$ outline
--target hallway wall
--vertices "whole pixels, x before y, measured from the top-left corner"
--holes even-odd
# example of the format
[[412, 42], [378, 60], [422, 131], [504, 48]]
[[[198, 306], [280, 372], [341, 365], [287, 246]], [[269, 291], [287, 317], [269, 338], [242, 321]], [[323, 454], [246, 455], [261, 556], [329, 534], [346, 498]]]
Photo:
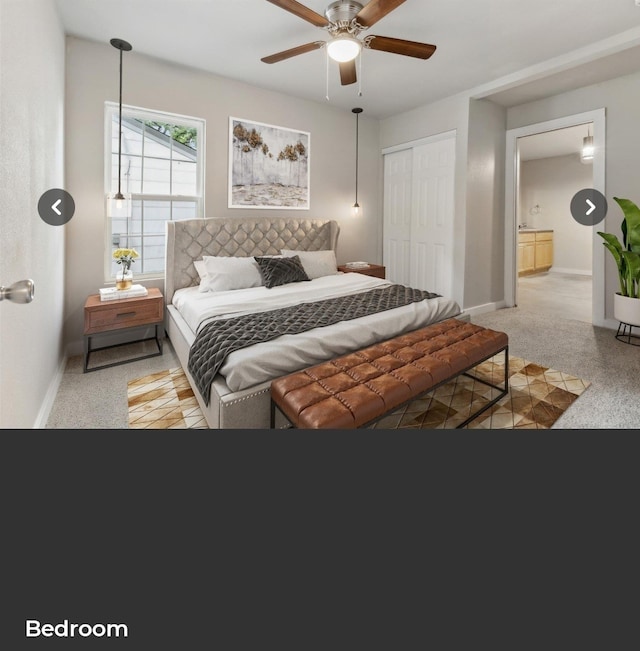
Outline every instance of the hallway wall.
[[575, 193], [582, 189], [592, 187], [593, 183], [592, 165], [581, 163], [578, 153], [562, 156], [524, 161], [520, 165], [520, 207], [519, 222], [535, 228], [548, 228], [554, 230], [554, 258], [552, 270], [566, 273], [591, 274], [592, 264], [592, 228], [579, 224], [572, 216], [570, 210], [570, 202]]

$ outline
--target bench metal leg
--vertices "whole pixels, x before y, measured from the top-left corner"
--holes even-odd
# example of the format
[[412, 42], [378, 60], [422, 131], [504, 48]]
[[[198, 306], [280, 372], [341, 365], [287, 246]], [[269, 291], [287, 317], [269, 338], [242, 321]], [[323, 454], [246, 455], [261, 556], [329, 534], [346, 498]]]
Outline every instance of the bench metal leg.
[[463, 422], [456, 426], [456, 428], [463, 428], [470, 422], [476, 418], [508, 394], [509, 390], [509, 362], [508, 345], [504, 350], [505, 357], [503, 386], [501, 387], [490, 383], [465, 371], [463, 374], [492, 388], [499, 390], [499, 394], [480, 409], [474, 413]]
[[286, 420], [289, 424], [281, 429], [296, 429], [296, 428], [281, 410], [277, 406], [274, 400], [272, 398], [270, 401], [270, 429], [276, 429], [276, 416], [278, 411]]
[[[503, 348], [491, 354], [455, 376], [446, 379], [426, 391], [395, 407], [390, 413], [434, 391], [441, 386], [451, 381], [460, 375], [466, 375], [471, 378], [491, 387], [498, 390], [500, 393], [485, 405], [462, 422], [456, 428], [462, 428], [507, 395], [509, 391], [509, 363], [508, 345]], [[468, 372], [480, 364], [502, 353], [503, 351], [505, 355], [505, 361], [503, 386], [497, 386], [470, 374]], [[362, 428], [366, 428], [389, 415], [388, 413], [380, 416], [360, 426]]]

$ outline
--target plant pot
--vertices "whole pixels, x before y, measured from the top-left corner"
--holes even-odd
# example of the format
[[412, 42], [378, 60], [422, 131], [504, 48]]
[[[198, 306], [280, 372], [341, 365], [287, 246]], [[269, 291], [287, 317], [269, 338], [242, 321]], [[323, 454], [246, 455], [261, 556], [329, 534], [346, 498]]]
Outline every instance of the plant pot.
[[119, 290], [123, 290], [131, 288], [133, 279], [133, 273], [129, 270], [123, 274], [121, 273], [116, 276], [116, 288]]
[[623, 323], [640, 327], [640, 298], [635, 298], [624, 296], [618, 293], [614, 294], [614, 315], [615, 319]]

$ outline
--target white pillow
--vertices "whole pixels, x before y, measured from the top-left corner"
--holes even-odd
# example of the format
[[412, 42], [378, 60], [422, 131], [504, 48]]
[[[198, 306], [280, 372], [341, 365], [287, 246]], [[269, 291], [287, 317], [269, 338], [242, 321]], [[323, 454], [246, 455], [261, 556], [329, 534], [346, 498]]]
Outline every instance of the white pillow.
[[324, 276], [338, 274], [335, 252], [332, 250], [310, 251], [302, 251], [282, 249], [281, 252], [285, 257], [291, 257], [298, 255], [305, 271], [310, 279], [318, 278]]
[[203, 256], [205, 274], [201, 278], [199, 288], [200, 292], [215, 291], [223, 291], [256, 287], [263, 285], [260, 269], [253, 257]]
[[206, 270], [204, 260], [197, 260], [193, 262], [197, 273], [201, 280], [205, 277], [206, 274]]

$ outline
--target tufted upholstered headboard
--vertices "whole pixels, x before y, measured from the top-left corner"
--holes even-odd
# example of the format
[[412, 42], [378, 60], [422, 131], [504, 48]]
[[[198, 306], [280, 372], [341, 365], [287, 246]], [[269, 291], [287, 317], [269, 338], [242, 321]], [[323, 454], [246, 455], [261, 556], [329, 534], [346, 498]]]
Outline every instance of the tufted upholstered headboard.
[[170, 305], [175, 290], [196, 285], [200, 281], [192, 261], [200, 259], [203, 255], [220, 256], [246, 256], [278, 254], [282, 248], [297, 250], [335, 250], [339, 233], [339, 226], [335, 220], [268, 218], [209, 218], [167, 222], [165, 270], [165, 302]]

